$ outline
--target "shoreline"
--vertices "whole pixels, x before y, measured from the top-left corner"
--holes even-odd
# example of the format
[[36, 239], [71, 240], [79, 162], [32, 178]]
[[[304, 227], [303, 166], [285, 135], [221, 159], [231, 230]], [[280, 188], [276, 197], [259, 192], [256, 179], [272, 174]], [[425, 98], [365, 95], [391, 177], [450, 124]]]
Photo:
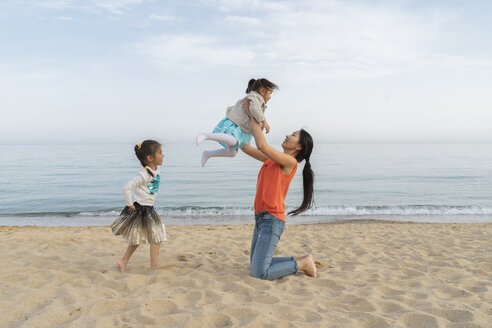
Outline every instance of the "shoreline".
[[[406, 215], [377, 215], [331, 216], [323, 215], [315, 216], [307, 215], [309, 216], [288, 217], [286, 223], [287, 226], [304, 225], [331, 224], [376, 222], [385, 223], [417, 223], [440, 224], [471, 224], [492, 223], [492, 215], [420, 215], [416, 216]], [[113, 216], [89, 216], [55, 217], [48, 216], [42, 217], [37, 217], [4, 215], [0, 217], [0, 226], [20, 226], [55, 227], [59, 226], [76, 227], [96, 226], [101, 227], [108, 226], [116, 219], [117, 215]], [[247, 224], [254, 224], [254, 216], [250, 215], [234, 215], [212, 216], [200, 215], [202, 216], [185, 216], [181, 217], [169, 216], [161, 216], [165, 225], [174, 226], [197, 226], [201, 225], [222, 226], [237, 226]]]
[[[413, 225], [415, 224], [430, 225], [492, 225], [492, 222], [444, 222], [440, 223], [432, 222], [404, 221], [376, 219], [351, 219], [349, 220], [336, 220], [327, 222], [307, 223], [301, 223], [289, 224], [287, 219], [286, 225], [291, 227], [307, 225], [308, 226], [340, 225], [347, 224], [359, 224], [363, 225], [374, 224], [399, 224], [404, 225], [408, 224]], [[86, 225], [74, 226], [62, 225], [58, 226], [28, 225], [0, 225], [0, 230], [4, 228], [110, 228], [110, 225]], [[232, 224], [184, 224], [180, 225], [172, 224], [165, 224], [166, 227], [225, 227], [229, 226], [233, 227], [248, 226], [254, 226], [254, 221], [250, 223]]]
[[64, 227], [0, 226], [0, 292], [0, 327], [120, 327], [124, 326], [205, 327], [442, 327], [486, 327], [492, 314], [492, 288], [489, 283], [492, 272], [492, 223], [440, 224], [366, 220], [357, 222], [338, 222], [286, 226], [275, 256], [313, 254], [318, 268], [319, 278], [306, 277], [302, 272], [272, 281], [262, 281], [249, 276], [249, 248], [253, 229], [252, 224], [211, 226], [207, 225], [182, 226], [166, 225], [169, 240], [161, 245], [158, 270], [149, 270], [149, 246], [139, 247], [130, 262], [126, 273], [119, 273], [112, 264], [122, 255], [127, 245], [121, 238], [112, 235], [109, 226]]

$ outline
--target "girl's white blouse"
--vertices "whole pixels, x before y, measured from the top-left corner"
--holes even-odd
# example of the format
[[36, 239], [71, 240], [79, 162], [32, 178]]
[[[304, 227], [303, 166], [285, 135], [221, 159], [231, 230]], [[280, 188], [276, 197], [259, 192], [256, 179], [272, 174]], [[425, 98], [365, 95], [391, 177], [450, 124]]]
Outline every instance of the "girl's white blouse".
[[[160, 173], [159, 169], [155, 170], [155, 171], [149, 168], [154, 175], [154, 178], [149, 174], [145, 168], [142, 168], [137, 174], [135, 178], [130, 181], [125, 185], [123, 189], [125, 200], [126, 205], [129, 206], [133, 205], [134, 202], [138, 202], [140, 205], [149, 206], [153, 206], [157, 192], [155, 189], [155, 184], [157, 180], [157, 190], [160, 181]], [[153, 187], [155, 191], [151, 193]]]

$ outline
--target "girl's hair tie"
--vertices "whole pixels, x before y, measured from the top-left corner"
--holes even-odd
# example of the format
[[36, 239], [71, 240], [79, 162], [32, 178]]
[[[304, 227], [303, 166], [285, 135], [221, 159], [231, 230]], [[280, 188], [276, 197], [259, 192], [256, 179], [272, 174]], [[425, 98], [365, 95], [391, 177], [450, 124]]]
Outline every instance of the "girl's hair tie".
[[138, 143], [137, 145], [138, 149], [140, 149], [142, 145], [142, 143]]
[[147, 166], [143, 167], [146, 169], [149, 169], [149, 167]]

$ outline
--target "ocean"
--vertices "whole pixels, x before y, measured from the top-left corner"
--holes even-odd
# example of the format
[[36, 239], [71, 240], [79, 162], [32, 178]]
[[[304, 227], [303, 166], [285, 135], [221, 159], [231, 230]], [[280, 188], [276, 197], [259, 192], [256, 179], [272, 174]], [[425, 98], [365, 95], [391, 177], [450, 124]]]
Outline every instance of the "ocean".
[[[302, 215], [287, 218], [287, 224], [302, 224], [365, 219], [442, 223], [461, 223], [492, 222], [492, 144], [316, 144], [311, 159], [315, 177], [315, 207]], [[140, 167], [134, 153], [132, 144], [99, 144], [95, 145], [0, 145], [0, 225], [75, 226], [95, 225], [99, 226], [110, 225], [124, 206], [123, 185], [135, 176]], [[241, 153], [235, 158], [211, 158], [205, 168], [200, 166], [201, 150], [219, 148], [214, 142], [204, 142], [199, 148], [192, 144], [163, 144], [165, 157], [161, 171], [161, 184], [155, 206], [165, 224], [174, 225], [203, 224], [252, 224], [256, 179], [261, 163]], [[302, 162], [288, 192], [285, 204], [288, 210], [296, 208], [302, 201]]]

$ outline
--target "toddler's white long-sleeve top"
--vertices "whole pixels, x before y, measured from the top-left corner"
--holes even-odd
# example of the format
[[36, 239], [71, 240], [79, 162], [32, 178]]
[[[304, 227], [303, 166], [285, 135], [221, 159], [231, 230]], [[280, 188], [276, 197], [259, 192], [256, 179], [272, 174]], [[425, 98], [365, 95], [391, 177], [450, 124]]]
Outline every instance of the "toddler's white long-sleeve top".
[[126, 206], [131, 206], [135, 202], [145, 206], [153, 206], [157, 192], [159, 188], [160, 180], [160, 173], [159, 169], [155, 170], [149, 169], [154, 175], [154, 178], [149, 174], [145, 168], [142, 168], [137, 174], [135, 178], [130, 181], [125, 185], [123, 189], [125, 200]]

